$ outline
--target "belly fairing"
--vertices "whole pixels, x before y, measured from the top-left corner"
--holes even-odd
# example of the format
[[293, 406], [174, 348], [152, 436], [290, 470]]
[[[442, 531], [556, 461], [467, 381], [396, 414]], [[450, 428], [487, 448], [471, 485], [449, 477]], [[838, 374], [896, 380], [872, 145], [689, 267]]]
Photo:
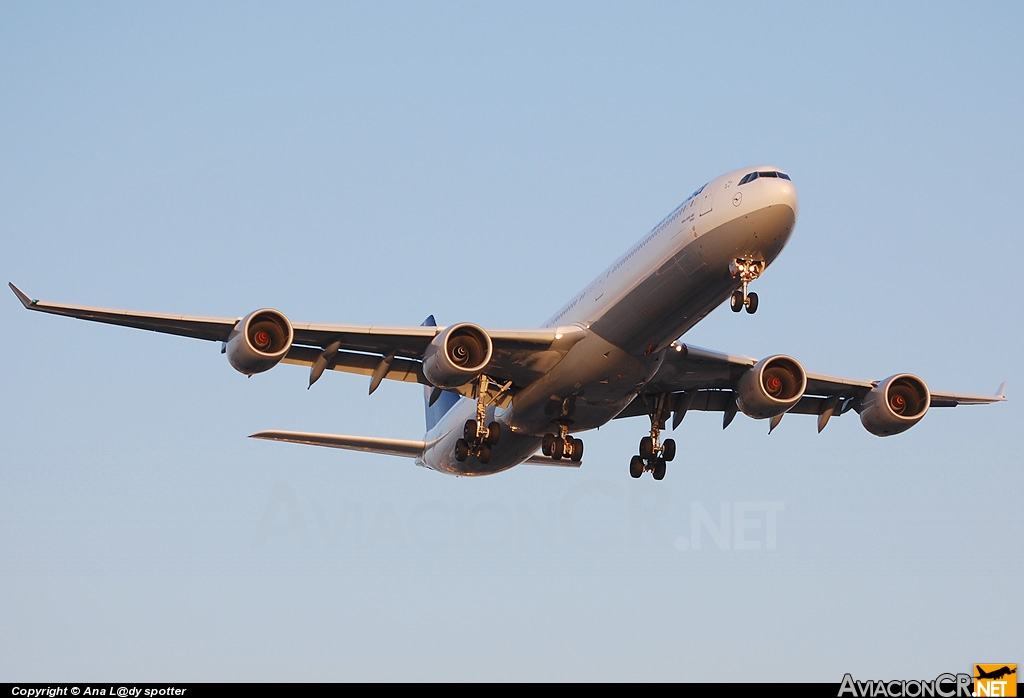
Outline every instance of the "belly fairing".
[[630, 402], [649, 374], [652, 357], [639, 357], [628, 354], [593, 332], [588, 332], [587, 337], [577, 343], [557, 365], [541, 378], [517, 394], [508, 413], [504, 417], [514, 431], [540, 436], [551, 431], [554, 422], [562, 420], [570, 425], [570, 432], [598, 427], [610, 420]]

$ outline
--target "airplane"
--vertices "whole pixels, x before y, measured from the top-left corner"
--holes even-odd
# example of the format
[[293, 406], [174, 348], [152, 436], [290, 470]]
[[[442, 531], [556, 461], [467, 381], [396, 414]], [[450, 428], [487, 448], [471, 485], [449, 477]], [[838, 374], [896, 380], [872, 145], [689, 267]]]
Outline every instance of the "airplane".
[[981, 669], [980, 665], [976, 665], [976, 669], [978, 673], [974, 678], [981, 679], [988, 679], [997, 680], [1002, 678], [1005, 676], [1016, 673], [1016, 668], [1010, 669], [1010, 666], [1005, 666], [987, 673]]
[[869, 433], [882, 437], [901, 433], [919, 422], [930, 408], [1005, 401], [1005, 382], [994, 396], [932, 392], [918, 376], [901, 372], [881, 380], [848, 379], [807, 372], [795, 358], [780, 354], [757, 359], [709, 350], [681, 342], [683, 335], [724, 301], [735, 312], [756, 313], [759, 297], [748, 288], [779, 255], [792, 234], [798, 215], [798, 196], [790, 175], [771, 165], [730, 171], [699, 188], [537, 329], [486, 329], [468, 321], [439, 327], [431, 315], [419, 326], [392, 327], [293, 323], [281, 312], [266, 307], [239, 318], [212, 318], [136, 312], [41, 302], [9, 284], [25, 309], [218, 342], [231, 367], [250, 377], [284, 363], [310, 367], [309, 388], [329, 369], [368, 376], [371, 395], [384, 379], [423, 384], [427, 433], [419, 440], [266, 430], [250, 437], [410, 457], [420, 466], [463, 477], [501, 472], [522, 463], [580, 467], [584, 443], [576, 434], [599, 427], [618, 417], [647, 416], [651, 425], [628, 465], [633, 479], [649, 472], [660, 481], [677, 452], [674, 439], [661, 439], [670, 419], [674, 430], [689, 410], [721, 412], [725, 429], [738, 413], [769, 422], [769, 434], [787, 413], [816, 415], [819, 433], [832, 417], [855, 411]]

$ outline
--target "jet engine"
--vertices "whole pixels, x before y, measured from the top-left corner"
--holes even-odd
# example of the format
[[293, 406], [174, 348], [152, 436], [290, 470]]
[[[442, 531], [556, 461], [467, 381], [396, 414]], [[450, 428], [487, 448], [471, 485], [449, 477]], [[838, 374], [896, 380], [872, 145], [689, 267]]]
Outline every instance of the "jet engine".
[[445, 389], [455, 388], [464, 385], [481, 374], [491, 359], [493, 348], [491, 339], [481, 327], [470, 323], [465, 323], [450, 326], [435, 336], [425, 352], [423, 359], [423, 375], [434, 386]]
[[276, 310], [264, 309], [251, 313], [243, 318], [236, 324], [226, 345], [225, 353], [231, 366], [243, 374], [250, 375], [266, 371], [278, 364], [284, 357], [291, 346], [294, 335], [292, 326], [286, 316]]
[[899, 374], [887, 378], [865, 395], [860, 404], [859, 411], [862, 424], [867, 431], [877, 436], [886, 436], [901, 433], [918, 423], [929, 409], [931, 396], [927, 385], [919, 378], [910, 374]]
[[806, 374], [801, 364], [793, 358], [782, 355], [775, 355], [761, 360], [742, 375], [736, 385], [737, 405], [744, 414], [755, 419], [771, 418], [785, 413], [797, 403], [805, 392], [807, 383]]

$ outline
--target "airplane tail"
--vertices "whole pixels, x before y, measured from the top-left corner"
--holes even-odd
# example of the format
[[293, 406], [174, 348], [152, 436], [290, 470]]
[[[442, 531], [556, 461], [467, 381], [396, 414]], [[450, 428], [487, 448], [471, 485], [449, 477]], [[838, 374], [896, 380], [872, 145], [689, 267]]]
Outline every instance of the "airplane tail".
[[[457, 402], [461, 397], [457, 394], [441, 390], [432, 402], [431, 400], [432, 394], [437, 389], [430, 386], [424, 386], [424, 402], [426, 429], [429, 432]], [[436, 322], [434, 316], [430, 314], [421, 324], [422, 326], [436, 327]]]

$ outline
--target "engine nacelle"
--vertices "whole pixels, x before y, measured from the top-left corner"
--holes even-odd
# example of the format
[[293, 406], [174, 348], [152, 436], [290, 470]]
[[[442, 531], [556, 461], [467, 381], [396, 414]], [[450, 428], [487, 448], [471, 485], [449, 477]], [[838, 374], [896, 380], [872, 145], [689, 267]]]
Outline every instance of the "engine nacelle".
[[930, 392], [926, 384], [919, 378], [910, 374], [899, 374], [890, 377], [881, 382], [862, 399], [859, 410], [861, 423], [867, 431], [877, 436], [889, 436], [905, 431], [919, 422], [930, 408]]
[[491, 359], [493, 350], [492, 341], [486, 332], [479, 326], [469, 323], [450, 326], [436, 336], [428, 347], [423, 358], [423, 375], [435, 387], [446, 389], [462, 386], [480, 375]]
[[807, 383], [806, 374], [801, 364], [793, 358], [781, 354], [760, 360], [740, 377], [736, 387], [738, 408], [746, 415], [755, 419], [764, 419], [781, 415], [796, 405], [805, 392]]
[[293, 342], [294, 334], [290, 321], [281, 312], [271, 309], [263, 309], [251, 313], [240, 320], [235, 326], [227, 343], [225, 352], [232, 367], [243, 374], [250, 375], [266, 371], [278, 364], [287, 353]]

